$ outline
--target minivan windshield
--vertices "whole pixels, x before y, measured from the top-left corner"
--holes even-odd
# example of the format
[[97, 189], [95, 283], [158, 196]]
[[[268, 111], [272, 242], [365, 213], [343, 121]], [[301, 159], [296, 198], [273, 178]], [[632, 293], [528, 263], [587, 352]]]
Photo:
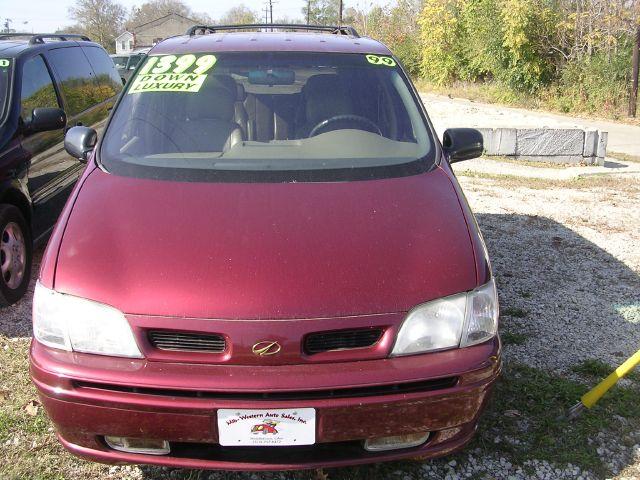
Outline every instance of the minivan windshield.
[[312, 178], [315, 173], [328, 180], [354, 177], [398, 176], [426, 170], [431, 162], [433, 144], [421, 110], [404, 74], [393, 58], [388, 56], [357, 54], [279, 52], [216, 53], [149, 56], [129, 83], [108, 127], [102, 143], [100, 160], [107, 170], [132, 176], [174, 179], [182, 178], [195, 180], [242, 172], [257, 180], [283, 173], [294, 179]]

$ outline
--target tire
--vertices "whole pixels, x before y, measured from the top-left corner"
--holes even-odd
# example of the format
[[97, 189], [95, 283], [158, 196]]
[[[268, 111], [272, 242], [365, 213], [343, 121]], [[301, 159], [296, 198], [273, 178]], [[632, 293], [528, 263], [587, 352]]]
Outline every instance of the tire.
[[22, 298], [26, 292], [30, 281], [33, 250], [30, 228], [19, 209], [12, 205], [0, 204], [0, 306], [12, 305]]

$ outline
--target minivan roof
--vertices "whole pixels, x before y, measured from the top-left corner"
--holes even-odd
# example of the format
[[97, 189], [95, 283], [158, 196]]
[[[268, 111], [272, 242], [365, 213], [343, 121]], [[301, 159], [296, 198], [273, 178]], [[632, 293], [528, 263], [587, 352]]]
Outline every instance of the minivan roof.
[[157, 44], [149, 53], [150, 55], [209, 52], [260, 52], [271, 51], [342, 53], [367, 53], [385, 55], [392, 55], [389, 50], [384, 44], [367, 37], [358, 37], [350, 35], [339, 35], [327, 33], [304, 32], [221, 32], [202, 35], [186, 35], [171, 37]]

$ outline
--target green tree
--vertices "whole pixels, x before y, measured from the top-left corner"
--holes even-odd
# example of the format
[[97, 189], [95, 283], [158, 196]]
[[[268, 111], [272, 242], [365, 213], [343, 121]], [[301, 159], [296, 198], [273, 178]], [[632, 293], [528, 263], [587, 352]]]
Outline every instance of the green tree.
[[360, 34], [373, 37], [388, 46], [401, 61], [410, 74], [416, 76], [420, 74], [420, 32], [416, 19], [420, 11], [420, 0], [398, 0], [394, 6], [376, 6], [367, 12], [353, 8], [345, 9], [344, 24], [353, 24]]
[[339, 20], [339, 0], [307, 0], [306, 5], [301, 9], [305, 19], [309, 18], [309, 24], [322, 25], [336, 25]]
[[500, 17], [503, 24], [503, 45], [505, 49], [505, 64], [504, 78], [508, 84], [517, 89], [522, 90], [534, 91], [550, 82], [553, 74], [553, 67], [552, 58], [545, 49], [543, 38], [547, 37], [557, 23], [556, 15], [549, 2], [545, 0], [502, 0]]
[[438, 84], [448, 84], [457, 78], [463, 58], [463, 50], [461, 46], [463, 42], [461, 34], [463, 27], [460, 17], [460, 6], [464, 0], [425, 0], [423, 9], [418, 19], [422, 51], [421, 62], [421, 71], [424, 77], [429, 79]]

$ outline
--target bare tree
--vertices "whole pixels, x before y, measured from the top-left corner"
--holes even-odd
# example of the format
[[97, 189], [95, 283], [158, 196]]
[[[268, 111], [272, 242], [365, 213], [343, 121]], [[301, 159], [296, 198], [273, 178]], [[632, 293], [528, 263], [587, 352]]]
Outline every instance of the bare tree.
[[75, 6], [69, 8], [69, 15], [76, 22], [75, 26], [70, 28], [88, 35], [106, 48], [111, 50], [115, 39], [122, 29], [126, 14], [125, 8], [120, 4], [112, 0], [76, 0]]
[[243, 4], [238, 4], [240, 5], [235, 6], [230, 9], [220, 18], [219, 23], [224, 25], [243, 24], [250, 24], [258, 22], [258, 14]]
[[129, 18], [126, 23], [126, 28], [131, 29], [136, 26], [146, 23], [167, 15], [171, 13], [175, 13], [182, 16], [193, 19], [199, 23], [208, 24], [212, 23], [211, 17], [205, 13], [199, 13], [192, 11], [190, 7], [182, 0], [149, 0], [137, 7], [132, 8]]

